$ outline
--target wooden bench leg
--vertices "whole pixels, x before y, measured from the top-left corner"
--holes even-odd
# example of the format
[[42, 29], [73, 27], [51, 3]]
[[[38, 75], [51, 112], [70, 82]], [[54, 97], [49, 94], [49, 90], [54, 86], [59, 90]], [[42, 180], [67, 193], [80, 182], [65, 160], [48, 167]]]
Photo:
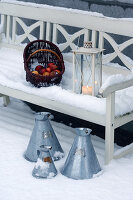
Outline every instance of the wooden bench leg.
[[106, 121], [105, 138], [105, 164], [107, 164], [113, 159], [114, 151], [114, 123], [115, 107], [115, 93], [113, 93], [109, 95], [106, 100]]
[[9, 96], [3, 96], [3, 100], [5, 108], [10, 102], [10, 100]]

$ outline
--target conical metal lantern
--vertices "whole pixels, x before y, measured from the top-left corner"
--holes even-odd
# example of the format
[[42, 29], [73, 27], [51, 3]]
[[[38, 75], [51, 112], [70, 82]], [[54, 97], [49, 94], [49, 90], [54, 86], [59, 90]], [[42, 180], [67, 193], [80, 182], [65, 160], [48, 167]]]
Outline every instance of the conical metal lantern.
[[54, 160], [58, 160], [64, 156], [64, 153], [60, 144], [50, 123], [49, 119], [50, 113], [46, 112], [40, 112], [35, 114], [35, 123], [34, 127], [29, 143], [25, 154], [25, 158], [30, 161], [35, 162], [36, 162], [38, 157], [37, 152], [37, 151], [41, 145], [52, 146], [52, 148], [50, 152], [52, 157]]
[[89, 179], [93, 177], [93, 175], [98, 173], [101, 169], [92, 144], [90, 136], [91, 129], [83, 128], [76, 128], [76, 136], [66, 161], [63, 168], [61, 172], [63, 175], [73, 179]]
[[37, 163], [36, 163], [34, 168], [32, 172], [32, 175], [37, 178], [51, 178], [57, 175], [57, 171], [54, 164], [49, 151], [52, 147], [48, 146], [50, 147], [42, 145], [38, 151], [37, 150], [38, 158]]

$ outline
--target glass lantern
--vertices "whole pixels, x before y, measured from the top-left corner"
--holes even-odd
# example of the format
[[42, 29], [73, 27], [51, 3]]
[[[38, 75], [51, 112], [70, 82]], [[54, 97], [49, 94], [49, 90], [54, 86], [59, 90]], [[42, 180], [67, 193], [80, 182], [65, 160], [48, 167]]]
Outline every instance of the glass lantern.
[[102, 53], [103, 49], [95, 48], [87, 48], [81, 47], [76, 50], [73, 51], [73, 90], [75, 93], [87, 95], [97, 96], [102, 83]]

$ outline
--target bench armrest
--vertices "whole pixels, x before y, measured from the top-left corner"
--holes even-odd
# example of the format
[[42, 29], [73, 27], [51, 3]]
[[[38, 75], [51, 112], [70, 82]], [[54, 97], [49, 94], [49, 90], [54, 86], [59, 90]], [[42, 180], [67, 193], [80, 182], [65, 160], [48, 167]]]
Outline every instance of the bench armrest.
[[0, 42], [2, 38], [3, 29], [3, 26], [4, 25], [0, 24]]
[[103, 85], [100, 89], [99, 92], [100, 96], [104, 97], [105, 99], [108, 95], [109, 97], [109, 94], [114, 92], [120, 90], [133, 86], [133, 74], [131, 73], [132, 74], [126, 77], [122, 75], [118, 74], [120, 75], [111, 76], [116, 79], [114, 79], [114, 83], [112, 82], [109, 86], [109, 80], [108, 83]]
[[0, 24], [0, 35], [3, 31], [3, 26], [4, 25]]

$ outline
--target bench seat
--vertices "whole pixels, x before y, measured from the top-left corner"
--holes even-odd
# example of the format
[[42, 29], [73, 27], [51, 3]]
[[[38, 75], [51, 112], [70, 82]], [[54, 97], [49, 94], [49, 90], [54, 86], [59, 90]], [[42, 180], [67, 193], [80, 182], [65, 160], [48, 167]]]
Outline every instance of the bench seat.
[[[106, 103], [105, 98], [99, 98], [87, 95], [74, 94], [71, 90], [72, 86], [72, 71], [71, 54], [64, 54], [64, 57], [66, 70], [63, 76], [62, 83], [58, 86], [45, 87], [41, 88], [36, 88], [33, 86], [28, 82], [26, 82], [25, 78], [25, 74], [23, 60], [23, 52], [21, 51], [9, 48], [4, 48], [4, 47], [0, 49], [0, 85], [8, 87], [8, 88], [17, 90], [30, 94], [34, 95], [50, 100], [76, 107], [92, 112], [102, 115], [105, 115], [106, 111]], [[132, 87], [119, 91], [116, 92], [115, 108], [115, 116], [119, 116], [133, 111], [133, 87]]]

